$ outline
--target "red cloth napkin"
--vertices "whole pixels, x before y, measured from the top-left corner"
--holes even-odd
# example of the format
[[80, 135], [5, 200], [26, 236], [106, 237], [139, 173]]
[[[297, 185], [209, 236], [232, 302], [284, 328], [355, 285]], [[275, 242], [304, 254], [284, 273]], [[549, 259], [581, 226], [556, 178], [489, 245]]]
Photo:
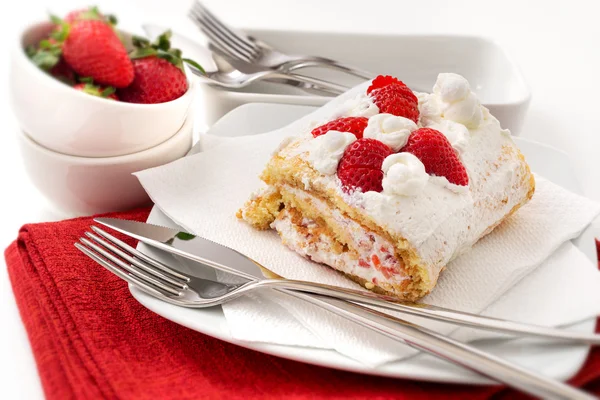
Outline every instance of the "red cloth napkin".
[[[229, 344], [175, 324], [147, 310], [132, 297], [125, 283], [80, 253], [73, 245], [92, 223], [92, 218], [81, 218], [62, 222], [24, 225], [17, 239], [5, 252], [8, 269], [18, 307], [29, 337], [43, 387], [48, 399], [175, 399], [179, 400], [203, 398], [226, 399], [272, 398], [307, 399], [329, 398], [412, 399], [440, 397], [454, 399], [515, 398], [519, 394], [507, 388], [427, 383], [409, 380], [381, 378], [323, 368], [270, 356]], [[600, 395], [600, 349], [596, 348], [590, 354], [583, 368], [571, 382]], [[148, 208], [111, 216], [142, 221], [148, 217]], [[120, 237], [130, 244], [135, 244], [131, 239]]]

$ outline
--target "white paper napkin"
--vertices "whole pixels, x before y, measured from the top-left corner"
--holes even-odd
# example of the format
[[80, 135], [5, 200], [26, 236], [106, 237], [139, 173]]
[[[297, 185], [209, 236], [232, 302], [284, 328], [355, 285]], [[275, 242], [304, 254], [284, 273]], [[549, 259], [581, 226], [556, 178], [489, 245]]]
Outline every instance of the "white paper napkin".
[[[571, 323], [600, 313], [600, 298], [594, 298], [600, 291], [600, 284], [593, 266], [567, 241], [580, 233], [600, 211], [598, 204], [569, 192], [537, 176], [537, 191], [531, 202], [480, 242], [471, 251], [454, 261], [442, 275], [437, 287], [424, 301], [445, 307], [478, 313], [483, 311], [521, 280], [515, 293], [504, 297], [486, 312], [528, 322], [553, 325]], [[307, 261], [281, 244], [278, 235], [272, 231], [257, 231], [235, 218], [235, 212], [261, 184], [258, 176], [272, 152], [283, 138], [327, 114], [330, 108], [352, 95], [352, 91], [337, 98], [327, 106], [285, 128], [267, 134], [208, 142], [204, 152], [160, 167], [140, 172], [137, 176], [150, 196], [163, 212], [189, 231], [238, 250], [285, 277], [356, 288], [354, 284], [329, 268]], [[223, 306], [233, 336], [239, 339], [303, 346], [333, 348], [346, 355], [370, 365], [377, 365], [414, 354], [412, 350], [313, 306], [277, 293], [266, 293], [243, 298]], [[550, 290], [559, 281], [566, 293], [577, 292], [577, 286], [590, 289], [571, 296], [570, 308]], [[429, 321], [418, 321], [445, 334], [455, 331], [455, 326]], [[486, 336], [477, 331], [461, 329], [453, 333], [467, 341]], [[534, 283], [524, 278], [560, 247], [558, 251], [535, 272], [541, 274]], [[552, 313], [540, 312], [544, 305], [557, 311]], [[293, 319], [305, 327], [301, 334]], [[288, 312], [285, 318], [280, 318], [283, 309]], [[532, 292], [528, 287], [538, 287]], [[529, 301], [534, 296], [538, 301]]]

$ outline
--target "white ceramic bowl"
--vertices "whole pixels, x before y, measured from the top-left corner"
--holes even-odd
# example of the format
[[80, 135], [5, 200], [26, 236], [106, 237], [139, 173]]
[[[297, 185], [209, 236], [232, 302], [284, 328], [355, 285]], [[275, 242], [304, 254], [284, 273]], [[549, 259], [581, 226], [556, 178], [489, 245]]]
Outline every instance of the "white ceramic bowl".
[[124, 210], [149, 203], [149, 198], [133, 173], [149, 168], [165, 164], [183, 157], [191, 149], [193, 138], [193, 119], [190, 115], [178, 132], [166, 141], [150, 149], [128, 155], [100, 158], [77, 157], [54, 152], [40, 145], [22, 131], [19, 135], [20, 147], [26, 170], [31, 180], [40, 192], [44, 195], [61, 211], [70, 216], [85, 215]]
[[50, 76], [32, 63], [24, 52], [25, 46], [35, 43], [45, 36], [53, 26], [48, 21], [31, 25], [25, 29], [12, 49], [10, 77], [10, 91], [13, 110], [23, 131], [27, 132], [36, 142], [49, 149], [66, 154], [87, 157], [107, 157], [129, 154], [152, 148], [174, 135], [183, 125], [193, 100], [195, 85], [191, 80], [188, 91], [181, 97], [173, 101], [159, 104], [136, 104], [112, 101], [89, 95], [73, 89]]
[[[527, 112], [531, 96], [530, 90], [516, 63], [499, 44], [485, 38], [473, 36], [440, 35], [374, 34], [318, 32], [300, 32], [269, 30], [253, 30], [248, 33], [290, 54], [313, 54], [332, 58], [378, 74], [390, 74], [398, 77], [414, 90], [430, 92], [440, 72], [453, 72], [461, 74], [470, 82], [472, 89], [483, 103], [500, 122], [514, 134], [519, 134]], [[240, 105], [253, 102], [294, 104], [319, 106], [325, 104], [330, 98], [308, 95], [298, 96], [299, 89], [264, 83], [236, 91], [226, 91], [203, 84], [199, 86], [205, 121], [210, 126], [226, 113]], [[306, 69], [301, 72], [319, 78], [333, 79], [353, 86], [361, 81], [351, 79], [343, 79], [346, 75], [325, 70]], [[182, 49], [187, 54], [201, 53], [184, 40], [177, 41], [174, 36], [173, 45]]]

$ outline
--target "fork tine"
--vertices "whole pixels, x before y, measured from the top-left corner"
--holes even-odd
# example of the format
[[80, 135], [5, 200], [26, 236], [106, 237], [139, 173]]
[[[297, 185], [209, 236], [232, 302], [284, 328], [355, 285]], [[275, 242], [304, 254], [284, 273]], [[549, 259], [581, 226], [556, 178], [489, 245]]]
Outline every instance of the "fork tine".
[[136, 287], [148, 293], [158, 297], [163, 297], [168, 295], [168, 293], [163, 292], [148, 285], [134, 276], [126, 273], [100, 256], [96, 253], [81, 243], [76, 242], [74, 246], [90, 258], [115, 275]]
[[96, 233], [113, 244], [119, 247], [125, 251], [153, 266], [170, 275], [171, 276], [187, 282], [190, 281], [188, 277], [178, 272], [150, 257], [141, 252], [112, 235], [101, 229], [95, 226], [91, 226], [91, 229]]
[[195, 22], [199, 25], [200, 29], [208, 38], [213, 44], [232, 57], [248, 61], [252, 60], [251, 54], [246, 50], [241, 49], [229, 43], [226, 37], [225, 37], [219, 32], [200, 14], [193, 10], [190, 10], [190, 15]]
[[214, 24], [218, 28], [236, 42], [245, 47], [249, 50], [255, 55], [260, 52], [260, 48], [253, 41], [249, 39], [247, 35], [234, 29], [229, 26], [221, 19], [216, 16], [206, 7], [199, 1], [197, 0], [193, 7], [199, 12], [206, 15], [207, 19], [211, 20]]
[[181, 289], [185, 289], [185, 285], [186, 281], [177, 280], [163, 272], [136, 259], [110, 243], [89, 232], [84, 233], [95, 242], [116, 254], [121, 258], [154, 276], [170, 283], [175, 286]]
[[89, 248], [93, 249], [97, 253], [98, 253], [106, 259], [117, 265], [117, 266], [133, 275], [138, 279], [143, 280], [147, 283], [173, 295], [179, 295], [181, 290], [175, 286], [155, 278], [150, 275], [139, 270], [133, 266], [128, 264], [96, 244], [85, 238], [80, 238], [80, 242], [84, 244]]

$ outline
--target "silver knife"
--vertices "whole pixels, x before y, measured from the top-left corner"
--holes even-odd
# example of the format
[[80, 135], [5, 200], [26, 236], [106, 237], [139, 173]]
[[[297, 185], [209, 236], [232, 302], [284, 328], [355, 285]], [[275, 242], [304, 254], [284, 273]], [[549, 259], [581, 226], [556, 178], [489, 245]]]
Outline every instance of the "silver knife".
[[276, 288], [306, 292], [333, 297], [401, 312], [405, 314], [481, 329], [530, 336], [541, 337], [593, 345], [600, 345], [600, 335], [538, 326], [473, 314], [415, 302], [402, 301], [394, 297], [311, 282], [289, 280], [279, 276], [250, 258], [230, 248], [207, 239], [174, 229], [134, 221], [106, 218], [96, 218], [97, 222], [141, 241], [149, 245], [225, 272], [251, 280], [277, 279]]
[[[478, 373], [533, 395], [544, 398], [577, 399], [594, 399], [590, 395], [573, 387], [510, 363], [497, 357], [417, 325], [344, 300], [338, 299], [343, 295], [365, 293], [327, 286], [328, 290], [332, 288], [337, 292], [325, 295], [310, 289], [310, 294], [288, 289], [282, 284], [280, 291], [316, 305], [379, 333]], [[174, 229], [134, 221], [106, 218], [96, 218], [95, 221], [151, 246], [181, 257], [251, 280], [279, 279], [283, 283], [296, 282], [281, 278], [253, 260], [234, 250], [201, 237]], [[412, 306], [406, 305], [411, 310], [440, 310], [453, 314], [475, 316], [471, 314], [458, 313], [448, 310], [419, 304]], [[369, 301], [378, 300], [375, 296], [366, 296]], [[415, 311], [410, 314], [432, 317], [428, 314], [420, 314]], [[441, 320], [452, 321], [457, 317], [446, 317]], [[404, 305], [400, 303], [392, 303], [396, 305]]]

